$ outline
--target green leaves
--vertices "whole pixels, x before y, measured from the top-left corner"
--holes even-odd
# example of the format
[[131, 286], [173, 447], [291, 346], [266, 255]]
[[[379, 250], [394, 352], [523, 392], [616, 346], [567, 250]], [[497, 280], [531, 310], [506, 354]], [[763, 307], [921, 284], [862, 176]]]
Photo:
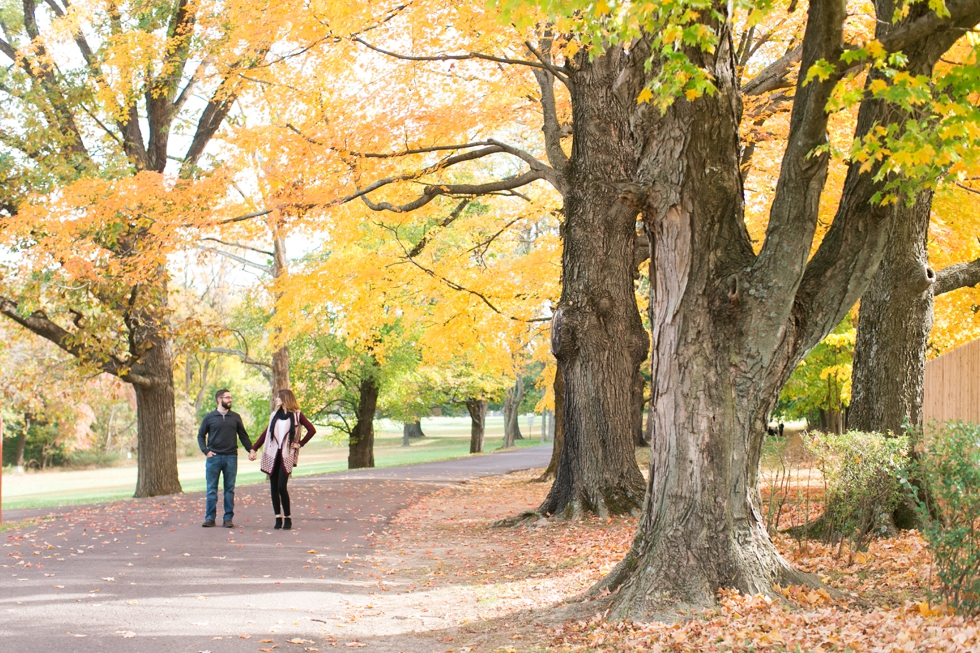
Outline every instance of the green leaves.
[[[491, 0], [490, 5], [498, 9], [506, 20], [523, 30], [539, 29], [545, 21], [557, 32], [568, 35], [568, 40], [578, 43], [568, 56], [572, 57], [582, 48], [592, 61], [613, 46], [631, 47], [638, 40], [649, 40], [651, 51], [646, 68], [650, 75], [646, 87], [637, 99], [641, 103], [652, 102], [663, 112], [678, 98], [692, 99], [715, 92], [715, 81], [710, 68], [714, 54], [731, 17], [714, 9], [711, 0], [667, 0], [656, 2], [631, 2], [608, 0], [596, 2], [548, 0]], [[753, 1], [740, 0], [730, 5], [747, 13], [749, 25], [760, 22], [772, 8], [771, 0]]]

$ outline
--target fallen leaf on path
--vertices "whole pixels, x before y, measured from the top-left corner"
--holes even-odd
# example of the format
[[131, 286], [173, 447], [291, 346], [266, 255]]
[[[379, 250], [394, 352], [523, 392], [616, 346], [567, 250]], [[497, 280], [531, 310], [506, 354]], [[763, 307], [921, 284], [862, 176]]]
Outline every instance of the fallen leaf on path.
[[299, 638], [288, 639], [287, 642], [288, 643], [300, 645], [305, 644], [310, 644], [315, 643], [311, 640], [306, 640]]
[[132, 638], [136, 637], [136, 633], [132, 631], [115, 631], [115, 633], [114, 634], [122, 636], [124, 638]]
[[264, 639], [260, 640], [260, 643], [272, 643], [275, 641], [272, 639]]

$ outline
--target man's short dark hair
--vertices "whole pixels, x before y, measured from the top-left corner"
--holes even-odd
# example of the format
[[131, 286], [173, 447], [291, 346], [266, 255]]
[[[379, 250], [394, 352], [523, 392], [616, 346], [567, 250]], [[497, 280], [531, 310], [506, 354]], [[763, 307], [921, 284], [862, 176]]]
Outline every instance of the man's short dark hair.
[[218, 390], [215, 395], [215, 401], [219, 400], [222, 396], [228, 393], [230, 393], [230, 390], [229, 390], [225, 388]]

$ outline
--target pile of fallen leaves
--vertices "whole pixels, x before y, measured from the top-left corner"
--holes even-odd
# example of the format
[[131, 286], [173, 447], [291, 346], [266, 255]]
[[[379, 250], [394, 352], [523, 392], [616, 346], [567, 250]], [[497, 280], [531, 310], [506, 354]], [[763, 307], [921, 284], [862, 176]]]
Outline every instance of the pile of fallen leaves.
[[[465, 632], [475, 632], [472, 619], [491, 620], [480, 630], [504, 632], [495, 642], [503, 650], [627, 651], [980, 651], [980, 622], [956, 616], [930, 600], [935, 591], [931, 557], [922, 538], [912, 530], [892, 539], [873, 541], [865, 552], [780, 534], [774, 539], [778, 549], [795, 567], [817, 574], [833, 591], [796, 587], [782, 588], [783, 600], [720, 591], [718, 606], [678, 623], [608, 621], [605, 617], [606, 600], [571, 603], [579, 616], [565, 622], [549, 611], [569, 601], [580, 601], [588, 590], [622, 559], [632, 542], [637, 522], [633, 518], [589, 519], [574, 522], [530, 520], [515, 528], [497, 528], [492, 522], [535, 508], [544, 498], [551, 484], [533, 482], [535, 471], [469, 483], [430, 494], [398, 516], [378, 544], [386, 565], [397, 554], [399, 572], [412, 574], [419, 588], [452, 591]], [[794, 488], [792, 494], [804, 501], [784, 504], [783, 526], [804, 524], [817, 518], [822, 510], [822, 486]]]
[[794, 587], [785, 593], [793, 604], [803, 599], [809, 606], [804, 609], [762, 596], [743, 596], [735, 591], [720, 591], [718, 608], [704, 613], [697, 618], [677, 623], [658, 623], [608, 622], [599, 617], [562, 626], [552, 631], [552, 648], [567, 651], [822, 651], [887, 652], [940, 651], [951, 653], [976, 651], [980, 645], [980, 629], [977, 622], [954, 616], [926, 603], [908, 603], [900, 608], [866, 611], [852, 610], [843, 605], [836, 605], [827, 591], [809, 591]]

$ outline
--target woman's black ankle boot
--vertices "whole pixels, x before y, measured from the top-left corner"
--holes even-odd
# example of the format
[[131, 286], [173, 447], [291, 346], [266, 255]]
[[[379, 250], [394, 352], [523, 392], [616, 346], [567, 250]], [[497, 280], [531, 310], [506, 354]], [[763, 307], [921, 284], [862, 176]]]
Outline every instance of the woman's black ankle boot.
[[283, 519], [280, 517], [276, 517], [274, 528], [275, 529], [277, 530], [282, 529], [283, 525]]
[[285, 517], [282, 525], [282, 529], [285, 530], [291, 530], [292, 526], [292, 522], [290, 517], [288, 516], [286, 517]]

